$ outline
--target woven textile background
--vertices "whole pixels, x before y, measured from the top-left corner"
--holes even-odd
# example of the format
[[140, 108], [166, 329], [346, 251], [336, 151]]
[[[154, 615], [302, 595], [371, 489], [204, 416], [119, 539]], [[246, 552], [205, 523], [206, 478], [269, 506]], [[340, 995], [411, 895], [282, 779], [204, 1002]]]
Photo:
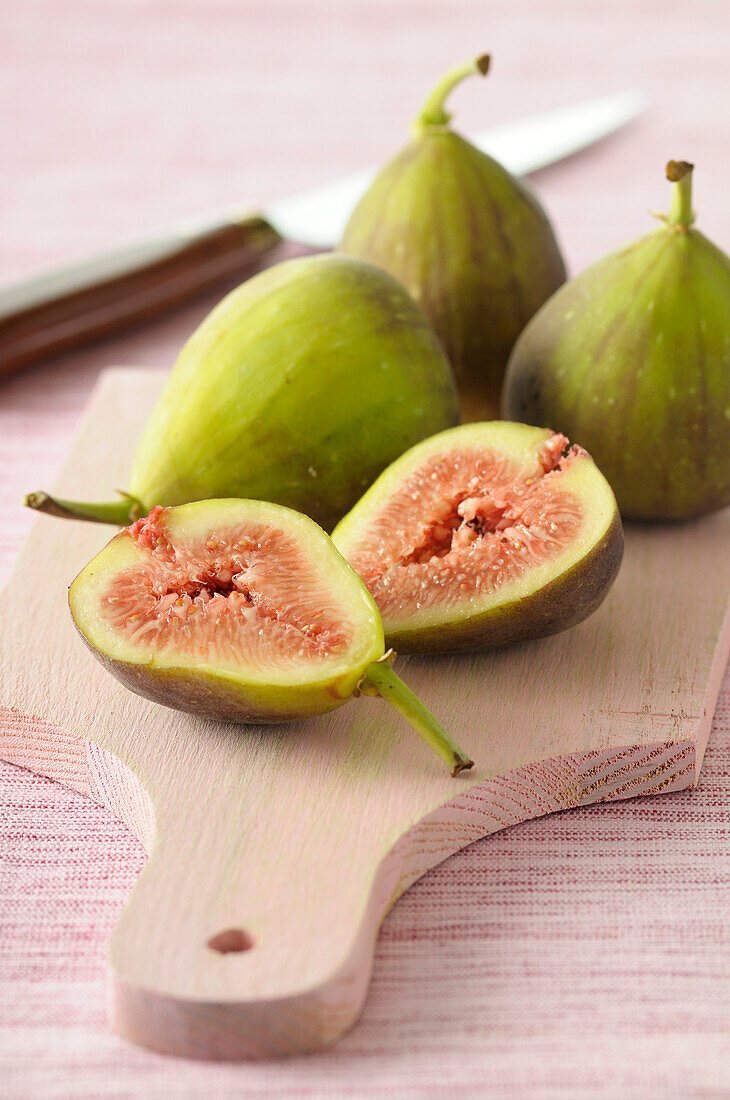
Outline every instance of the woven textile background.
[[[104, 944], [143, 861], [141, 849], [121, 825], [78, 795], [8, 765], [0, 765], [0, 1097], [21, 1100], [31, 1097], [471, 1097], [726, 1098], [730, 1090], [730, 678], [725, 678], [699, 790], [569, 812], [515, 827], [453, 857], [410, 889], [383, 924], [370, 996], [360, 1023], [330, 1052], [280, 1063], [209, 1065], [165, 1058], [128, 1045], [108, 1031], [104, 1011]], [[646, 212], [669, 201], [662, 165], [671, 156], [696, 162], [696, 202], [703, 230], [726, 250], [730, 248], [729, 12], [723, 0], [702, 0], [692, 5], [589, 0], [392, 0], [385, 2], [266, 0], [11, 0], [0, 6], [2, 172], [0, 176], [0, 280], [5, 281], [220, 205], [286, 193], [386, 156], [401, 144], [419, 99], [440, 69], [483, 48], [494, 51], [494, 75], [461, 89], [454, 106], [467, 129], [605, 92], [639, 86], [651, 97], [646, 115], [620, 135], [534, 178], [555, 221], [573, 271], [652, 226]], [[100, 368], [113, 364], [165, 366], [215, 299], [210, 297], [150, 327], [39, 367], [0, 385], [0, 577], [5, 580], [32, 520], [19, 504], [22, 494], [52, 481]]]

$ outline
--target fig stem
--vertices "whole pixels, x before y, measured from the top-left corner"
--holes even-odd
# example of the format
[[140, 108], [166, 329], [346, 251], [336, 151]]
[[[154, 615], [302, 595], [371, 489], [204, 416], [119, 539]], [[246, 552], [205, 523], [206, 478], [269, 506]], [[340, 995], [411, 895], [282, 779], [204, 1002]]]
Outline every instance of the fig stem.
[[692, 175], [693, 165], [683, 161], [671, 161], [667, 164], [666, 171], [667, 178], [673, 183], [671, 203], [669, 213], [666, 218], [666, 223], [679, 229], [687, 229], [693, 224], [695, 216], [692, 207]]
[[448, 125], [452, 115], [445, 110], [445, 102], [452, 89], [469, 76], [478, 74], [483, 76], [487, 74], [490, 64], [490, 56], [485, 54], [460, 65], [448, 71], [437, 83], [427, 98], [413, 126], [418, 130], [432, 126], [440, 127]]
[[378, 695], [394, 707], [447, 765], [453, 777], [460, 772], [473, 767], [473, 762], [451, 738], [443, 726], [397, 675], [387, 661], [375, 661], [367, 668], [361, 685], [366, 688], [374, 688]]
[[76, 502], [53, 497], [44, 492], [38, 491], [27, 495], [24, 499], [24, 504], [31, 509], [62, 518], [87, 520], [93, 522], [113, 524], [124, 527], [146, 513], [144, 505], [137, 499], [127, 494], [121, 494], [120, 500], [111, 502], [95, 503]]

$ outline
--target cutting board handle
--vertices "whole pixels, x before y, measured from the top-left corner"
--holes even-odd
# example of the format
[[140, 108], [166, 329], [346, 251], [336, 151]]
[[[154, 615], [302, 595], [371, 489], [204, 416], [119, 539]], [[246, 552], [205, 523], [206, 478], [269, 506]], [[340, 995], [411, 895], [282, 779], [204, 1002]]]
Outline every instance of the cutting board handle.
[[[136, 1043], [166, 1053], [213, 1059], [253, 1059], [294, 1054], [322, 1048], [341, 1036], [356, 1020], [367, 993], [378, 929], [385, 913], [408, 886], [436, 863], [479, 837], [535, 816], [585, 802], [683, 788], [696, 775], [695, 745], [688, 741], [588, 752], [536, 762], [471, 784], [452, 781], [453, 798], [386, 843], [380, 862], [373, 861], [377, 843], [369, 850], [356, 843], [357, 821], [352, 821], [353, 845], [331, 833], [315, 799], [307, 798], [307, 784], [296, 780], [286, 788], [292, 799], [267, 796], [267, 781], [241, 792], [220, 772], [210, 783], [203, 772], [191, 771], [189, 784], [151, 797], [134, 771], [99, 746], [88, 745], [90, 793], [124, 819], [152, 851], [110, 941], [110, 1018], [117, 1031]], [[303, 822], [303, 837], [297, 835], [295, 822]]]
[[134, 1042], [166, 1053], [205, 1058], [263, 1058], [314, 1050], [333, 1042], [356, 1020], [367, 993], [378, 926], [395, 895], [401, 866], [399, 858], [382, 868], [373, 882], [371, 863], [344, 867], [320, 846], [321, 866], [299, 860], [296, 842], [280, 852], [277, 867], [270, 842], [258, 841], [271, 833], [282, 813], [277, 805], [259, 806], [253, 816], [225, 785], [213, 784], [198, 801], [194, 783], [173, 800], [162, 797], [158, 806], [134, 771], [101, 747], [87, 743], [88, 793], [127, 823], [151, 853], [110, 940], [110, 1018], [117, 1031]]

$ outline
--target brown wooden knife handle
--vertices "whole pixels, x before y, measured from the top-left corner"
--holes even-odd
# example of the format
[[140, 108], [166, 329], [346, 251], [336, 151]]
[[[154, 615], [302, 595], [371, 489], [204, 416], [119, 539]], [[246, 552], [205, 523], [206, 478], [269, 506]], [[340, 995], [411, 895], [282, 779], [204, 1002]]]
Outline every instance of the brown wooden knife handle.
[[7, 311], [0, 318], [0, 377], [55, 353], [73, 348], [160, 314], [175, 305], [238, 274], [250, 274], [260, 260], [282, 242], [279, 233], [261, 217], [253, 216], [245, 220], [228, 222], [172, 241], [168, 249], [163, 246], [153, 260], [134, 261], [121, 273], [91, 281], [70, 291], [37, 292], [32, 304]]

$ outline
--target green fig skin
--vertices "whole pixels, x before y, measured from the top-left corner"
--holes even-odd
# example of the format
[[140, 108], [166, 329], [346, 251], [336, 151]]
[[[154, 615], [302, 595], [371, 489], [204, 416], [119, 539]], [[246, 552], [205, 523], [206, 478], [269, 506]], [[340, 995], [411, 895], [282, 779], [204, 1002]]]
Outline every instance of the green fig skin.
[[730, 503], [730, 260], [698, 230], [669, 222], [637, 242], [597, 262], [555, 294], [529, 324], [515, 346], [506, 375], [502, 404], [503, 416], [551, 427], [581, 441], [611, 484], [624, 518], [643, 520], [679, 520], [714, 511]]
[[458, 410], [449, 365], [425, 318], [396, 282], [371, 265], [336, 256], [320, 256], [284, 262], [243, 284], [218, 305], [185, 345], [139, 445], [132, 472], [130, 492], [145, 503], [169, 505], [224, 495], [270, 500], [304, 512], [328, 530], [393, 458], [423, 437], [458, 420]]
[[208, 316], [184, 346], [144, 430], [134, 458], [127, 497], [115, 503], [91, 505], [33, 494], [26, 498], [28, 506], [57, 515], [125, 525], [157, 505], [172, 506], [203, 499], [237, 497], [272, 501], [307, 514], [330, 530], [387, 464], [420, 439], [458, 422], [458, 399], [448, 358], [423, 313], [394, 278], [373, 265], [344, 256], [322, 255], [283, 262], [252, 278], [227, 296]]
[[445, 347], [455, 373], [463, 420], [489, 420], [498, 415], [501, 385], [509, 355], [520, 332], [539, 307], [566, 279], [565, 267], [550, 222], [534, 195], [504, 168], [445, 125], [416, 123], [411, 143], [382, 169], [351, 215], [340, 244], [341, 252], [378, 264], [397, 278], [424, 310]]

